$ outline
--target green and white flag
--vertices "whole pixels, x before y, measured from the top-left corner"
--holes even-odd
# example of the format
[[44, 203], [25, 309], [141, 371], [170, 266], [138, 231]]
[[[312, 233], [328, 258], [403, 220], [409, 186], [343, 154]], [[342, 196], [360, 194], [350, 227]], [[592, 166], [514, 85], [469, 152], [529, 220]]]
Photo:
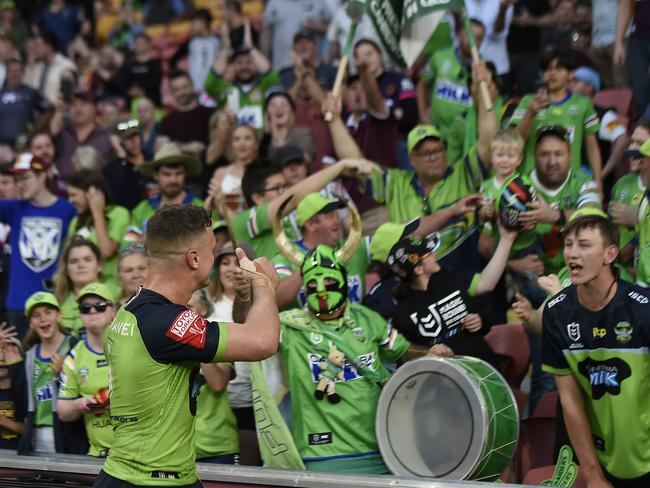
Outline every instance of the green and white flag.
[[447, 12], [453, 10], [462, 10], [464, 4], [463, 0], [365, 0], [365, 8], [375, 27], [386, 51], [395, 63], [407, 68], [411, 67], [426, 47], [428, 51], [450, 46], [451, 40], [449, 24], [443, 20]]

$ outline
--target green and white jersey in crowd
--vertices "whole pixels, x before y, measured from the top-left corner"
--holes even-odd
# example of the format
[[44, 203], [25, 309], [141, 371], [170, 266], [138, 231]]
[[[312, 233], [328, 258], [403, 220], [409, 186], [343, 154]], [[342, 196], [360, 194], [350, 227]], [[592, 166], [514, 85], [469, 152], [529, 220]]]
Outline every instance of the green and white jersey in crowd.
[[[105, 210], [106, 226], [106, 230], [109, 238], [118, 243], [121, 242], [127, 230], [131, 218], [128, 210], [122, 206], [116, 205], [108, 205]], [[111, 257], [106, 259], [102, 259], [102, 280], [111, 290], [115, 296], [119, 296], [120, 292], [120, 285], [117, 276], [117, 264], [119, 256], [117, 252]], [[76, 235], [89, 240], [97, 245], [97, 235], [94, 225], [88, 225], [78, 228], [78, 216], [75, 216], [71, 222], [68, 231], [68, 236]]]
[[[390, 376], [383, 363], [394, 361], [406, 353], [411, 345], [377, 313], [359, 304], [349, 304], [342, 318], [334, 321], [321, 322], [311, 316], [306, 310], [294, 309], [280, 313], [282, 327], [279, 350], [284, 370], [289, 373], [288, 377], [292, 404], [292, 434], [300, 455], [305, 462], [337, 460], [344, 462], [353, 458], [378, 455], [378, 447], [375, 433], [375, 418], [378, 399], [381, 391], [379, 384], [360, 373], [359, 368], [369, 369], [380, 383]], [[338, 403], [331, 403], [326, 396], [319, 401], [314, 394], [318, 385], [323, 378], [330, 382], [341, 399]], [[324, 327], [338, 336], [335, 342], [325, 333], [319, 333]], [[334, 342], [343, 343], [349, 351], [343, 355]]]
[[272, 69], [266, 73], [255, 78], [252, 83], [246, 84], [237, 83], [227, 80], [211, 70], [206, 79], [204, 86], [205, 91], [216, 101], [219, 107], [228, 107], [237, 113], [237, 121], [261, 130], [264, 126], [264, 115], [263, 110], [266, 97], [271, 88], [282, 86], [278, 72]]
[[[569, 92], [563, 100], [551, 103], [549, 107], [536, 114], [531, 123], [529, 136], [527, 140], [525, 152], [526, 155], [521, 170], [522, 174], [528, 174], [535, 166], [534, 149], [537, 130], [543, 126], [558, 125], [563, 127], [568, 131], [571, 144], [571, 168], [575, 173], [579, 171], [582, 163], [581, 157], [584, 138], [588, 135], [598, 133], [600, 126], [598, 116], [590, 99], [585, 96]], [[526, 95], [521, 100], [511, 119], [511, 125], [519, 125], [523, 119], [534, 95]]]
[[[30, 393], [34, 401], [34, 425], [38, 427], [41, 426], [53, 426], [53, 400], [55, 396], [57, 385], [57, 379], [54, 374], [52, 368], [52, 360], [41, 356], [41, 343], [35, 345], [34, 365], [32, 383], [32, 390]], [[70, 344], [70, 337], [66, 336], [57, 351], [59, 355], [64, 355], [68, 352]]]
[[141, 289], [137, 295], [119, 310], [107, 333], [104, 348], [110, 371], [109, 379], [111, 420], [114, 427], [113, 442], [103, 469], [111, 476], [138, 486], [180, 486], [192, 484], [197, 480], [195, 468], [195, 420], [199, 382], [200, 363], [220, 362], [227, 344], [227, 328], [225, 324], [209, 322], [184, 306], [170, 302], [167, 298], [150, 290]]
[[[401, 223], [430, 214], [454, 205], [457, 201], [466, 196], [477, 192], [486, 176], [486, 165], [479, 159], [476, 146], [464, 158], [449, 166], [442, 180], [435, 185], [427, 197], [425, 196], [416, 172], [393, 168], [389, 168], [382, 171], [374, 171], [365, 188], [378, 203], [384, 204], [388, 208], [391, 221]], [[449, 220], [440, 230], [441, 244], [436, 252], [437, 258], [442, 258], [461, 247], [466, 240], [477, 231], [478, 224], [474, 211]]]
[[[236, 418], [230, 406], [226, 389], [218, 392], [213, 390], [206, 382], [202, 375], [199, 380], [201, 384], [197, 401], [196, 425], [195, 430], [196, 459], [229, 454], [235, 454], [239, 452], [239, 441]], [[234, 371], [234, 364], [228, 363], [232, 371]]]
[[[268, 218], [268, 203], [264, 203], [259, 206], [255, 206], [247, 209], [242, 212], [235, 215], [232, 220], [232, 227], [238, 242], [244, 242], [251, 246], [258, 257], [262, 256], [271, 259], [279, 253], [272, 232], [272, 223]], [[290, 239], [296, 239], [295, 232], [287, 218], [283, 222], [285, 232]]]
[[[94, 351], [89, 345], [87, 339], [77, 343], [65, 358], [60, 382], [59, 399], [64, 400], [73, 400], [83, 397], [101, 396], [100, 390], [108, 391], [108, 363], [103, 352]], [[87, 413], [83, 414], [84, 423], [90, 446], [88, 456], [105, 456], [110, 448], [113, 435], [112, 425], [108, 411], [101, 414]]]
[[61, 304], [60, 309], [61, 316], [60, 323], [72, 336], [79, 337], [79, 333], [83, 329], [83, 325], [81, 321], [78, 303], [76, 299], [71, 292]]
[[[542, 197], [553, 209], [568, 210], [573, 210], [587, 206], [601, 208], [601, 200], [596, 183], [581, 171], [570, 170], [564, 183], [556, 189], [552, 190], [545, 187], [540, 181], [537, 175], [537, 170], [533, 170], [530, 177], [537, 196]], [[560, 234], [560, 227], [554, 224], [546, 223], [538, 223], [534, 231], [541, 237], [544, 249], [544, 258], [545, 274], [557, 273], [564, 266], [563, 249], [563, 240]]]
[[[646, 189], [641, 177], [638, 172], [632, 172], [625, 175], [618, 180], [613, 187], [611, 192], [610, 203], [615, 202], [622, 203], [638, 211], [644, 196]], [[619, 231], [620, 235], [619, 242], [619, 247], [622, 248], [628, 245], [635, 238], [635, 231], [624, 226], [619, 226]]]
[[[480, 189], [484, 202], [491, 201], [495, 211], [494, 219], [483, 222], [482, 232], [499, 242], [500, 234], [497, 222], [499, 207], [499, 201], [504, 190], [509, 183], [516, 178], [520, 178], [528, 188], [532, 188], [532, 181], [527, 177], [516, 173], [500, 182], [496, 175], [489, 179], [484, 181]], [[538, 243], [539, 237], [535, 231], [525, 231], [521, 230], [518, 234], [511, 248], [509, 255], [512, 258], [522, 251]]]
[[469, 75], [469, 70], [461, 65], [457, 53], [453, 48], [436, 51], [429, 59], [425, 65], [422, 75], [423, 80], [431, 86], [431, 105], [429, 115], [431, 123], [437, 127], [444, 136], [448, 136], [454, 121], [458, 116], [466, 113], [473, 103], [468, 85]]
[[640, 477], [650, 472], [650, 450], [648, 444], [650, 437], [650, 416], [647, 409], [650, 404], [650, 388], [648, 382], [650, 367], [650, 297], [645, 289], [618, 279], [616, 294], [602, 310], [595, 312], [582, 306], [578, 300], [575, 286], [566, 287], [547, 302], [543, 312], [543, 370], [557, 376], [573, 375], [579, 384], [595, 450], [599, 462], [609, 473], [618, 478], [628, 479]]
[[650, 285], [650, 205], [648, 192], [646, 191], [641, 201], [638, 213], [638, 217], [637, 232], [639, 240], [635, 258], [636, 282], [642, 286], [647, 287]]

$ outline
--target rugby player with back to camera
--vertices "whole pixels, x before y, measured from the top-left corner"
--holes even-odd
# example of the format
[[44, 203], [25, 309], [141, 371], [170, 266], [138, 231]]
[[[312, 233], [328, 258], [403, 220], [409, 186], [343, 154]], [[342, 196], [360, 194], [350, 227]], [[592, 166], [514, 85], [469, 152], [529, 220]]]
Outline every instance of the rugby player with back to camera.
[[588, 488], [647, 488], [650, 484], [650, 416], [648, 412], [650, 393], [648, 373], [650, 369], [650, 303], [646, 289], [620, 279], [614, 272], [613, 266], [618, 254], [616, 227], [602, 210], [592, 208], [578, 210], [563, 230], [565, 259], [572, 283], [549, 300], [543, 311], [543, 370], [554, 374], [570, 440], [580, 463], [580, 471], [586, 480]]
[[119, 310], [106, 335], [105, 350], [110, 369], [109, 381], [111, 417], [114, 427], [113, 441], [106, 461], [94, 484], [98, 488], [129, 488], [134, 486], [177, 487], [198, 488], [203, 486], [196, 476], [194, 426], [199, 385], [199, 368], [217, 367], [214, 363], [222, 361], [251, 361], [264, 359], [277, 351], [279, 335], [279, 318], [274, 291], [279, 280], [272, 264], [264, 258], [249, 261], [241, 249], [237, 249], [237, 257], [253, 287], [252, 305], [243, 324], [208, 322], [186, 307], [194, 291], [208, 286], [214, 260], [216, 244], [209, 211], [189, 205], [167, 205], [160, 208], [148, 222], [146, 232], [146, 246], [150, 261], [148, 277], [145, 284], [133, 298]]

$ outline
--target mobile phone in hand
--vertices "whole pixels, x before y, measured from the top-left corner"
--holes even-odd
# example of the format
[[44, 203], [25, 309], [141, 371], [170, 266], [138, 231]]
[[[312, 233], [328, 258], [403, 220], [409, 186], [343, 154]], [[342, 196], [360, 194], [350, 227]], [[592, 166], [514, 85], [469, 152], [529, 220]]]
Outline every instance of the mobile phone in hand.
[[537, 94], [541, 96], [547, 96], [548, 94], [549, 87], [548, 82], [542, 79], [538, 80], [537, 79], [536, 86]]
[[62, 97], [65, 103], [71, 103], [73, 98], [73, 80], [66, 78], [61, 79], [61, 89]]

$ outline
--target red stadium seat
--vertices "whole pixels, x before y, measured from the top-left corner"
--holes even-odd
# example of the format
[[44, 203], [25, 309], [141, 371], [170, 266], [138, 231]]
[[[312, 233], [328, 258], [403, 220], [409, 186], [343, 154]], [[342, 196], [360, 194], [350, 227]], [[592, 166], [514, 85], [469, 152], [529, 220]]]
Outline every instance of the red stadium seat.
[[611, 107], [615, 108], [619, 115], [623, 117], [630, 118], [632, 107], [632, 90], [625, 88], [622, 89], [609, 89], [600, 91], [595, 94], [593, 101], [595, 105], [603, 108], [607, 108]]
[[530, 470], [534, 468], [551, 465], [555, 463], [554, 454], [556, 419], [552, 418], [528, 418], [521, 421], [521, 426], [519, 443], [515, 457], [515, 469], [519, 480], [523, 479]]
[[553, 392], [548, 392], [543, 395], [538, 402], [536, 407], [532, 415], [532, 418], [557, 418], [557, 407], [559, 399], [558, 391], [551, 391]]
[[[555, 470], [555, 466], [551, 465], [533, 469], [527, 473], [523, 481], [523, 484], [530, 485], [538, 485], [542, 482], [551, 479]], [[578, 470], [578, 476], [576, 480], [573, 485], [573, 488], [586, 488], [586, 482]]]
[[496, 354], [502, 356], [502, 371], [510, 386], [518, 389], [528, 371], [530, 364], [530, 347], [524, 327], [520, 324], [505, 324], [493, 326], [485, 338]]

